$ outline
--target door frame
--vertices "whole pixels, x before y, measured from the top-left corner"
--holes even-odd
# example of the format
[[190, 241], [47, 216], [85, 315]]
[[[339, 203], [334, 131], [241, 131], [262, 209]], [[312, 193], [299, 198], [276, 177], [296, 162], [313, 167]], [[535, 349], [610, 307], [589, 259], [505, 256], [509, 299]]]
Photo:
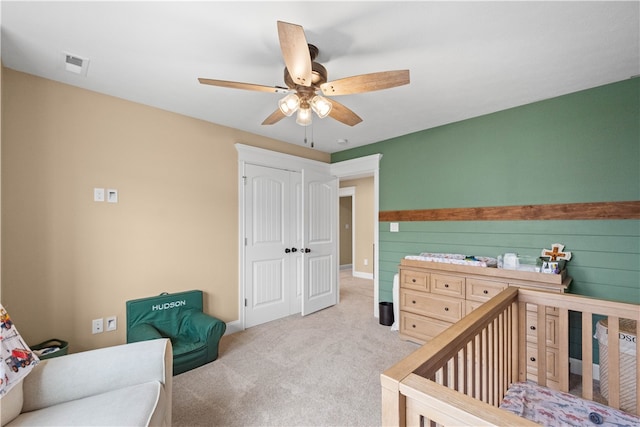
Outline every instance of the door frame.
[[379, 216], [379, 164], [383, 154], [374, 154], [362, 157], [331, 164], [330, 171], [331, 174], [338, 177], [339, 181], [350, 179], [355, 179], [369, 177], [373, 176], [374, 180], [374, 204], [373, 208], [374, 240], [374, 264], [373, 268], [374, 282], [374, 302], [373, 309], [374, 317], [379, 318]]
[[245, 330], [245, 312], [244, 308], [245, 292], [245, 277], [244, 272], [245, 258], [243, 240], [246, 233], [244, 221], [245, 216], [244, 195], [244, 178], [245, 164], [249, 163], [251, 164], [297, 172], [301, 172], [306, 169], [332, 174], [330, 164], [314, 160], [299, 157], [239, 143], [235, 143], [235, 147], [238, 153], [238, 251], [238, 257], [239, 261], [238, 266], [238, 322], [227, 326], [232, 329], [229, 333]]
[[[345, 197], [349, 197], [351, 200], [351, 250], [351, 270], [352, 276], [355, 271], [355, 266], [354, 262], [355, 258], [355, 220], [356, 216], [355, 213], [356, 187], [340, 187], [339, 190], [339, 199]], [[339, 268], [342, 266], [339, 264]], [[341, 234], [339, 232], [339, 237]]]

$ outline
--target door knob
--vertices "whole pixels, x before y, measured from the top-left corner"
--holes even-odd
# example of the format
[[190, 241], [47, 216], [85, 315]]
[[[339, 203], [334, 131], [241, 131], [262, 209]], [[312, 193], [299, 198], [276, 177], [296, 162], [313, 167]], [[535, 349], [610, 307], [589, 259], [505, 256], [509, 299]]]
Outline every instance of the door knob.
[[304, 248], [304, 252], [307, 253], [311, 252], [312, 251], [308, 248]]
[[285, 248], [285, 253], [290, 253], [291, 251], [291, 249], [287, 248]]
[[293, 253], [297, 252], [298, 249], [294, 247], [292, 249], [291, 247], [291, 252], [295, 252]]

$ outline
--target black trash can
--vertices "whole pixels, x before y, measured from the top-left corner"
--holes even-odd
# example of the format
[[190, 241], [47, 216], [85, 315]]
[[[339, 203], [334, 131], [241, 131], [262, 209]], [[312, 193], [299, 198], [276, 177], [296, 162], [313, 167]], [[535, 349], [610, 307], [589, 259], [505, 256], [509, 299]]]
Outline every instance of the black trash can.
[[393, 304], [392, 302], [379, 302], [379, 321], [381, 325], [389, 326], [393, 325], [394, 321], [394, 317]]

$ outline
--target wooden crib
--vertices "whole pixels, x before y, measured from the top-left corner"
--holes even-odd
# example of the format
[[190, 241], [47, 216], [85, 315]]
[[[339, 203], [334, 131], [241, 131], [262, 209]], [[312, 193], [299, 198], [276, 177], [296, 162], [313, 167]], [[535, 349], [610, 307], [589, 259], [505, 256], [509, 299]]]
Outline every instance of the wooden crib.
[[[545, 345], [538, 346], [537, 357], [527, 356], [526, 345], [526, 311], [537, 313], [538, 325], [544, 325], [547, 310], [556, 308], [559, 315], [559, 341], [560, 391], [569, 391], [569, 313], [581, 323], [582, 359], [582, 398], [590, 400], [594, 399], [593, 370], [593, 350], [594, 322], [598, 315], [608, 317], [608, 405], [613, 408], [621, 408], [621, 371], [625, 378], [635, 379], [635, 385], [640, 384], [640, 364], [635, 363], [635, 372], [628, 372], [620, 361], [619, 338], [619, 319], [640, 320], [640, 305], [607, 301], [567, 294], [560, 294], [509, 287], [454, 324], [410, 355], [381, 374], [382, 400], [382, 426], [423, 426], [429, 423], [447, 426], [460, 425], [473, 426], [538, 425], [532, 422], [499, 408], [501, 402], [510, 384], [520, 381], [535, 380], [540, 386], [547, 386], [546, 375], [535, 375], [531, 372], [547, 373], [547, 358]], [[541, 327], [535, 331], [538, 344], [547, 342], [547, 328]], [[640, 414], [640, 400], [635, 391], [635, 411], [626, 411]], [[640, 354], [640, 339], [636, 339], [635, 354]], [[535, 369], [531, 368], [535, 359]]]

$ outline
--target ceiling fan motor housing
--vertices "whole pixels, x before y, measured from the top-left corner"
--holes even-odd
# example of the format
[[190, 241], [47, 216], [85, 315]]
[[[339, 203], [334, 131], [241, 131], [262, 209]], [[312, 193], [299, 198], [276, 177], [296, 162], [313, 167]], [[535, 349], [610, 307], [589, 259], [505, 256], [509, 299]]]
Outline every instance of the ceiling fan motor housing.
[[313, 96], [323, 83], [327, 83], [328, 75], [326, 68], [320, 64], [314, 61], [319, 51], [318, 48], [313, 45], [309, 44], [309, 50], [311, 59], [312, 71], [312, 77], [311, 86], [307, 87], [308, 86], [297, 85], [293, 80], [287, 68], [284, 69], [284, 80], [286, 85], [291, 89], [295, 89], [301, 97], [308, 97]]

